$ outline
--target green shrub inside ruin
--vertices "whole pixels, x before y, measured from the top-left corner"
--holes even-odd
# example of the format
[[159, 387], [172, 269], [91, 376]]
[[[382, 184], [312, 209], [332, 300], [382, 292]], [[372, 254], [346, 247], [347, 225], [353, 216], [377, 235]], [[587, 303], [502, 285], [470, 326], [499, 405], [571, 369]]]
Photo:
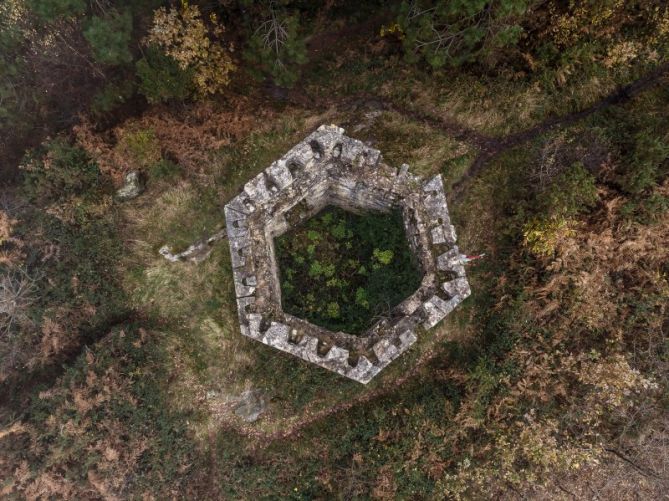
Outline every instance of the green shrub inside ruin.
[[283, 307], [286, 312], [333, 331], [340, 331], [359, 335], [380, 319], [389, 315], [391, 309], [418, 289], [422, 276], [419, 266], [408, 244], [404, 230], [401, 213], [396, 211], [387, 214], [370, 212], [360, 215], [334, 207], [327, 207], [311, 219], [276, 239], [276, 251], [280, 277]]

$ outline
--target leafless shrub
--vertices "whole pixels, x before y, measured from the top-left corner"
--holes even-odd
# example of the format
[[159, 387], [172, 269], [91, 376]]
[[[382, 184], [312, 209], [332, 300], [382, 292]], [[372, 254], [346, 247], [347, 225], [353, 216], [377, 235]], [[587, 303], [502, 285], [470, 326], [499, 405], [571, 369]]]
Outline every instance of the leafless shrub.
[[277, 13], [275, 2], [271, 0], [269, 7], [270, 16], [256, 30], [255, 34], [260, 37], [266, 49], [271, 49], [276, 55], [279, 62], [279, 55], [281, 50], [286, 43], [289, 35], [285, 21], [280, 18]]
[[17, 268], [7, 272], [0, 277], [0, 336], [7, 338], [11, 335], [15, 326], [23, 321], [27, 318], [27, 311], [34, 301], [34, 294], [36, 290], [35, 280], [23, 269]]
[[4, 381], [18, 365], [21, 365], [31, 351], [28, 347], [32, 345], [34, 340], [28, 313], [35, 300], [36, 284], [35, 278], [31, 276], [22, 268], [12, 267], [0, 275], [0, 382]]
[[588, 131], [581, 131], [578, 135], [570, 134], [564, 132], [548, 137], [539, 150], [530, 177], [538, 191], [542, 191], [548, 187], [554, 178], [558, 176], [576, 162], [580, 162], [589, 172], [596, 173], [610, 158], [609, 148], [596, 132]]
[[539, 154], [539, 160], [535, 165], [536, 167], [532, 175], [533, 180], [538, 184], [540, 190], [545, 189], [552, 179], [560, 173], [564, 167], [560, 161], [559, 155], [565, 147], [565, 138], [563, 133], [549, 139], [543, 146]]

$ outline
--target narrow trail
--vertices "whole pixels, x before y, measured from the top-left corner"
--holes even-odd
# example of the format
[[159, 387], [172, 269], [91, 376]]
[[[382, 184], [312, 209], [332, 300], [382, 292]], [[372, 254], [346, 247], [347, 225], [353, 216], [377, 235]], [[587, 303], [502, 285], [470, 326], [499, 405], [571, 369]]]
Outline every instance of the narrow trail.
[[459, 199], [464, 192], [464, 188], [469, 180], [477, 176], [483, 171], [490, 161], [505, 151], [530, 141], [538, 136], [555, 129], [572, 125], [610, 106], [621, 104], [629, 101], [643, 92], [657, 85], [669, 72], [669, 63], [665, 63], [647, 74], [607, 95], [585, 109], [560, 116], [552, 117], [541, 123], [524, 131], [508, 135], [498, 139], [493, 139], [483, 147], [474, 162], [454, 186], [454, 198]]
[[528, 142], [545, 133], [558, 128], [572, 125], [608, 107], [625, 103], [649, 89], [659, 84], [669, 73], [669, 61], [634, 81], [613, 91], [586, 108], [563, 115], [550, 117], [541, 123], [522, 131], [499, 137], [485, 134], [464, 125], [454, 118], [447, 116], [437, 116], [424, 110], [410, 108], [389, 98], [375, 94], [363, 92], [341, 98], [308, 98], [304, 92], [298, 92], [299, 98], [286, 98], [290, 103], [296, 106], [311, 109], [318, 108], [324, 111], [331, 108], [339, 109], [374, 108], [393, 112], [442, 131], [451, 137], [478, 149], [479, 153], [472, 164], [454, 185], [451, 197], [457, 200], [461, 198], [469, 181], [485, 170], [491, 160], [508, 150]]

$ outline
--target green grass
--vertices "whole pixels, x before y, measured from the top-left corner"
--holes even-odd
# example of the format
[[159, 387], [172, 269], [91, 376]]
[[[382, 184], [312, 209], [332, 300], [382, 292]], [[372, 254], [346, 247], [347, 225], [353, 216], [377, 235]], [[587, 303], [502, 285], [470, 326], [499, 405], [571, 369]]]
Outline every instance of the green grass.
[[371, 141], [375, 147], [381, 151], [384, 159], [389, 165], [397, 167], [404, 163], [408, 163], [412, 172], [418, 175], [428, 176], [433, 175], [442, 170], [451, 170], [450, 165], [462, 156], [469, 156], [475, 151], [473, 147], [451, 137], [442, 131], [414, 121], [402, 115], [391, 112], [385, 112], [367, 128], [357, 133], [350, 133], [359, 139]]
[[[641, 58], [632, 64], [617, 68], [605, 68], [594, 56], [581, 58], [568, 65], [572, 70], [564, 82], [559, 82], [557, 75], [565, 69], [559, 65], [531, 70], [514, 71], [511, 67], [502, 72], [486, 73], [460, 68], [430, 71], [405, 61], [396, 53], [387, 55], [383, 61], [368, 52], [349, 50], [335, 58], [318, 61], [305, 78], [305, 88], [310, 96], [323, 96], [323, 89], [328, 88], [328, 94], [341, 98], [357, 95], [368, 95], [372, 102], [375, 96], [388, 99], [406, 108], [426, 111], [436, 116], [444, 116], [478, 132], [496, 136], [519, 132], [537, 125], [554, 115], [562, 115], [584, 109], [657, 66], [661, 61], [646, 61]], [[344, 64], [347, 71], [341, 71]]]
[[[227, 243], [219, 243], [204, 264], [169, 263], [156, 253], [163, 244], [177, 251], [219, 228], [223, 221], [221, 206], [251, 178], [321, 123], [345, 123], [351, 136], [371, 142], [394, 167], [407, 161], [418, 174], [444, 174], [447, 187], [458, 181], [476, 156], [476, 149], [426, 125], [389, 111], [356, 132], [352, 132], [365, 118], [347, 109], [316, 114], [284, 107], [283, 113], [248, 136], [212, 153], [212, 163], [196, 175], [165, 164], [151, 168], [149, 189], [143, 196], [118, 208], [123, 220], [117, 237], [104, 225], [63, 228], [49, 215], [44, 231], [67, 251], [62, 265], [51, 263], [58, 271], [52, 294], [72, 295], [71, 270], [85, 279], [78, 293], [99, 308], [98, 314], [120, 302], [137, 312], [137, 320], [97, 334], [61, 377], [30, 391], [31, 404], [20, 417], [32, 434], [2, 436], [0, 446], [13, 453], [0, 472], [10, 479], [25, 458], [30, 467], [27, 478], [38, 486], [77, 486], [80, 491], [104, 497], [104, 488], [122, 497], [268, 499], [367, 499], [373, 496], [400, 499], [443, 497], [445, 480], [463, 460], [482, 459], [495, 448], [494, 404], [504, 397], [507, 383], [526, 371], [511, 358], [521, 328], [541, 339], [551, 339], [547, 328], [532, 330], [524, 307], [533, 261], [511, 268], [522, 246], [520, 229], [534, 195], [527, 180], [549, 135], [503, 153], [467, 185], [461, 199], [449, 205], [461, 248], [466, 253], [486, 252], [488, 257], [467, 269], [473, 295], [439, 326], [420, 335], [416, 344], [365, 387], [244, 337], [239, 332]], [[508, 82], [506, 76], [427, 74], [393, 60], [383, 66], [361, 55], [350, 69], [319, 62], [321, 75], [306, 87], [341, 95], [365, 90], [390, 96], [408, 105], [450, 115], [477, 130], [495, 134], [521, 130], [556, 112], [572, 111], [591, 102], [625, 76], [607, 76], [598, 86], [589, 74], [559, 90], [536, 78]], [[636, 117], [654, 129], [666, 119], [661, 107], [646, 115], [634, 108], [651, 109], [658, 96], [650, 93], [629, 106], [595, 116], [580, 126], [602, 128], [608, 137], [631, 144], [625, 127], [612, 125]], [[257, 423], [243, 424], [230, 410], [229, 401], [247, 388], [263, 389], [269, 397], [269, 408]], [[651, 322], [666, 296], [645, 294], [641, 302], [636, 288], [624, 302], [634, 310], [625, 329], [659, 329]], [[287, 439], [269, 442], [266, 434], [286, 430], [321, 411], [372, 394], [376, 396], [301, 428]], [[649, 188], [630, 209], [635, 220], [667, 212], [663, 200]], [[544, 405], [523, 402], [517, 409], [502, 409], [508, 421], [521, 421], [530, 407], [540, 413]], [[396, 382], [426, 356], [433, 358], [401, 385]], [[6, 427], [17, 417], [12, 415], [2, 421]], [[106, 447], [121, 454], [116, 461]]]

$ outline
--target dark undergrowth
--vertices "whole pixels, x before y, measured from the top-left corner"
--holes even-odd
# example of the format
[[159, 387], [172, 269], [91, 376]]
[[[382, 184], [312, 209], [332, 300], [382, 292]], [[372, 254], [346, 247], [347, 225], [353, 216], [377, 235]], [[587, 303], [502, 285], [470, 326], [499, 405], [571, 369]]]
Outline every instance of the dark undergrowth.
[[370, 212], [360, 215], [335, 207], [328, 207], [300, 226], [276, 239], [276, 245], [281, 277], [282, 300], [285, 311], [331, 330], [358, 334], [365, 330], [418, 288], [422, 277], [421, 272], [407, 242], [401, 214], [397, 211], [387, 214]]

